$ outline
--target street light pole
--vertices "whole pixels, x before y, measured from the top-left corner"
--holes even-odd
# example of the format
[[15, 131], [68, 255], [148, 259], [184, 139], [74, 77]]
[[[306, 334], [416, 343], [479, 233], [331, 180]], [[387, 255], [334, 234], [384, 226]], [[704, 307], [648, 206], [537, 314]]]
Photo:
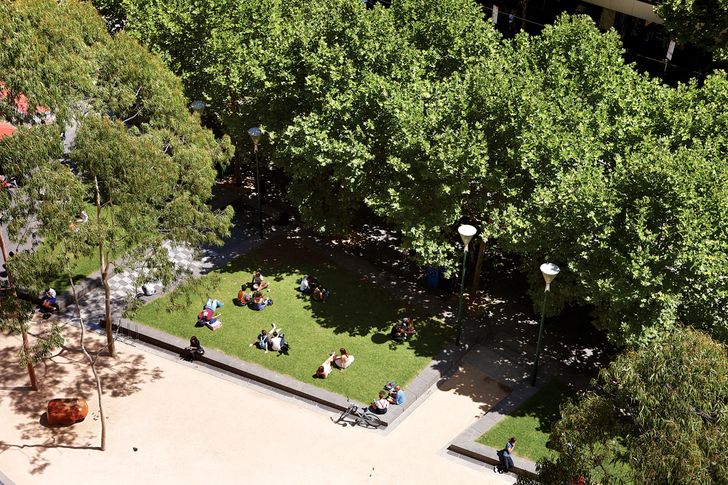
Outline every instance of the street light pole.
[[537, 377], [542, 340], [542, 335], [544, 326], [547, 295], [550, 291], [550, 284], [559, 273], [560, 271], [559, 267], [552, 263], [543, 263], [540, 268], [545, 281], [545, 287], [542, 307], [541, 318], [538, 335], [536, 354], [532, 379], [532, 386], [535, 386]]
[[457, 317], [457, 329], [456, 346], [460, 347], [462, 344], [463, 330], [462, 323], [464, 296], [465, 273], [469, 242], [476, 233], [477, 229], [470, 225], [461, 225], [458, 230], [464, 245], [461, 281], [461, 289], [460, 293]]
[[262, 136], [262, 131], [257, 127], [253, 127], [248, 130], [248, 133], [254, 145], [254, 149], [256, 168], [256, 189], [258, 204], [258, 221], [259, 235], [262, 240], [263, 237], [263, 226], [262, 205], [260, 181], [258, 150], [259, 143]]

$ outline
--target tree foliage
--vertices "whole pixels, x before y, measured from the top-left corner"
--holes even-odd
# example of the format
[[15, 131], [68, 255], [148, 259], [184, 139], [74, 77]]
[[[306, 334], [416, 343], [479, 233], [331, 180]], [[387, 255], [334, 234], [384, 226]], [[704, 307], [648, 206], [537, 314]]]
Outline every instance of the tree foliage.
[[455, 228], [462, 222], [474, 223], [500, 250], [517, 254], [530, 278], [534, 296], [543, 290], [536, 268], [541, 261], [552, 260], [565, 269], [554, 291], [552, 313], [571, 303], [593, 307], [597, 324], [619, 343], [648, 338], [677, 321], [708, 329], [718, 338], [728, 338], [728, 324], [723, 310], [728, 304], [726, 228], [726, 119], [723, 107], [728, 87], [725, 73], [715, 73], [701, 86], [692, 84], [670, 89], [624, 63], [617, 33], [600, 33], [589, 18], [564, 16], [538, 36], [519, 35], [514, 42], [504, 41], [471, 0], [400, 0], [388, 8], [367, 9], [352, 0], [318, 2], [267, 0], [263, 3], [221, 0], [181, 3], [174, 0], [126, 0], [129, 31], [161, 53], [184, 80], [189, 91], [207, 100], [233, 126], [250, 126], [260, 121], [267, 131], [274, 161], [290, 176], [289, 197], [310, 227], [323, 232], [343, 234], [359, 209], [367, 207], [400, 231], [403, 248], [412, 251], [421, 262], [455, 269], [459, 248]]
[[725, 483], [728, 479], [728, 455], [724, 452], [728, 433], [728, 354], [725, 346], [698, 331], [679, 327], [644, 346], [626, 351], [601, 372], [592, 389], [575, 402], [562, 408], [560, 421], [554, 426], [549, 443], [560, 453], [558, 460], [542, 462], [540, 477], [545, 483], [566, 483], [582, 475], [590, 483]]
[[[0, 70], [9, 101], [26, 95], [30, 106], [46, 106], [55, 116], [55, 124], [28, 127], [0, 142], [0, 172], [18, 179], [22, 187], [16, 190], [12, 202], [0, 203], [9, 213], [9, 229], [14, 240], [31, 227], [46, 245], [63, 246], [66, 255], [98, 250], [103, 281], [107, 285], [111, 258], [121, 258], [127, 265], [143, 264], [149, 271], [148, 278], [169, 281], [173, 270], [163, 243], [216, 244], [228, 233], [233, 208], [215, 212], [209, 207], [216, 164], [225, 164], [233, 152], [228, 138], [217, 140], [188, 109], [180, 82], [161, 61], [123, 31], [111, 38], [97, 12], [88, 3], [73, 1], [60, 3], [44, 0], [3, 3], [0, 7], [2, 37], [12, 39], [11, 48], [0, 56]], [[73, 170], [59, 161], [63, 154], [60, 132], [74, 124], [78, 134], [68, 150]], [[81, 228], [73, 224], [84, 203], [98, 203], [99, 214]], [[62, 217], [37, 202], [47, 200], [63, 207]], [[107, 291], [107, 332], [112, 353], [111, 318]], [[16, 113], [11, 102], [0, 109]], [[44, 278], [35, 278], [34, 287], [40, 286]]]
[[661, 0], [656, 3], [655, 10], [658, 15], [664, 19], [665, 25], [674, 37], [683, 42], [690, 42], [713, 52], [715, 58], [721, 60], [728, 60], [728, 1], [724, 0]]

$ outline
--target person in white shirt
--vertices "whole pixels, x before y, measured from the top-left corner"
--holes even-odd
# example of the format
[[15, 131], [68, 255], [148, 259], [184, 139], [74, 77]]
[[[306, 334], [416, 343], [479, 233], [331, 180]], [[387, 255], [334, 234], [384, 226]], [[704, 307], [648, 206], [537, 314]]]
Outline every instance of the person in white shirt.
[[372, 402], [369, 408], [370, 411], [376, 414], [384, 414], [388, 411], [389, 402], [387, 399], [387, 393], [383, 390], [379, 392], [379, 399]]
[[333, 363], [340, 369], [346, 369], [354, 360], [354, 356], [350, 355], [348, 351], [344, 348], [340, 348], [340, 355], [335, 357]]

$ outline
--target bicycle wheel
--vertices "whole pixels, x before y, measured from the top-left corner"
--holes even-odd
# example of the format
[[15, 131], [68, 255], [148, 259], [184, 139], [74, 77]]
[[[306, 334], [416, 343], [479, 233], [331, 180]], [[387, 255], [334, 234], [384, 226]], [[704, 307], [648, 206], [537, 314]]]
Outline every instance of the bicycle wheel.
[[377, 416], [369, 413], [365, 413], [362, 417], [360, 424], [365, 427], [371, 429], [375, 429], [385, 426], [384, 422]]

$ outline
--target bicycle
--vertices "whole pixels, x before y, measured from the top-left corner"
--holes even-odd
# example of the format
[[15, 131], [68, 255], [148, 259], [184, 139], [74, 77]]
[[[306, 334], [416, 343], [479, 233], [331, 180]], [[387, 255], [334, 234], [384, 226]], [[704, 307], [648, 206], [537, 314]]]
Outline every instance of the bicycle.
[[[361, 426], [370, 429], [375, 429], [386, 426], [385, 424], [379, 417], [374, 414], [366, 407], [362, 408], [352, 402], [347, 409], [343, 411], [339, 417], [335, 422], [336, 425], [343, 421], [344, 425], [349, 424], [352, 426]], [[353, 421], [346, 421], [346, 417], [351, 417]]]

